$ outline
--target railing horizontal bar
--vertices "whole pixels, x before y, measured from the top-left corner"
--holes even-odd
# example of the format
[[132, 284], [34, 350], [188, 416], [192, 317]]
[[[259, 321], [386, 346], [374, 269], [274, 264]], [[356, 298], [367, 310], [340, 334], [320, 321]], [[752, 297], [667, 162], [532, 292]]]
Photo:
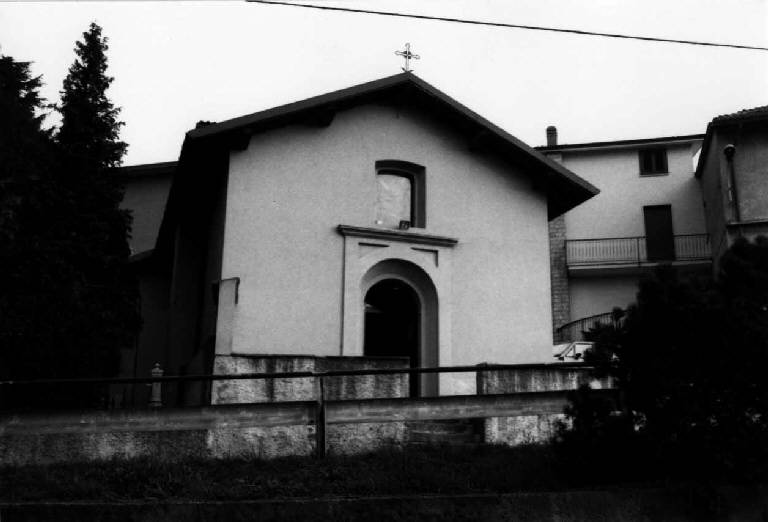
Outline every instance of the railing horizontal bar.
[[[612, 241], [619, 240], [629, 240], [646, 239], [647, 236], [628, 236], [624, 237], [615, 237], [593, 238], [569, 239], [566, 240], [567, 243], [588, 242]], [[672, 237], [700, 237], [704, 238], [708, 236], [708, 234], [676, 234]]]
[[[618, 261], [614, 260], [608, 261], [601, 259], [589, 260], [573, 261], [568, 264], [572, 267], [583, 266], [619, 266], [632, 265], [637, 266], [637, 260], [622, 260]], [[688, 255], [684, 256], [679, 256], [675, 259], [650, 261], [644, 259], [639, 262], [643, 266], [654, 266], [663, 263], [673, 263], [677, 261], [710, 260], [712, 256], [704, 255]]]
[[293, 402], [236, 404], [197, 407], [136, 410], [86, 411], [65, 411], [22, 413], [0, 417], [0, 435], [130, 432], [185, 431], [222, 428], [268, 427], [307, 424], [313, 424], [315, 401], [291, 401]]
[[467, 372], [525, 369], [568, 369], [573, 367], [582, 369], [586, 366], [567, 363], [537, 363], [535, 364], [509, 364], [408, 368], [366, 369], [354, 370], [344, 370], [320, 372], [292, 372], [252, 373], [209, 375], [168, 376], [156, 377], [60, 379], [21, 380], [10, 380], [0, 381], [0, 385], [42, 385], [65, 384], [118, 384], [168, 382], [206, 381], [239, 380], [252, 380], [282, 378], [302, 378], [402, 374], [462, 373]]
[[[17, 435], [128, 432], [182, 431], [302, 425], [314, 425], [317, 401], [296, 401], [292, 402], [235, 404], [155, 410], [129, 410], [102, 412], [83, 412], [79, 411], [20, 414], [0, 418], [0, 436]], [[526, 392], [507, 394], [448, 396], [421, 398], [365, 399], [326, 402], [326, 423], [333, 424], [410, 421], [552, 414], [562, 413], [568, 401], [569, 390], [564, 391]], [[591, 391], [596, 396], [616, 399], [617, 392], [611, 389]]]
[[604, 266], [653, 266], [661, 262], [686, 262], [711, 259], [709, 236], [705, 234], [682, 234], [673, 236], [673, 252], [669, 257], [664, 259], [648, 258], [647, 236], [641, 236], [618, 238], [597, 238], [566, 240], [567, 263], [569, 268]]
[[[563, 391], [529, 392], [506, 394], [449, 396], [419, 398], [367, 399], [335, 401], [326, 403], [326, 419], [329, 424], [460, 419], [550, 414], [562, 413], [569, 402], [568, 398], [572, 390]], [[592, 391], [602, 396], [615, 397], [617, 391], [610, 389]]]

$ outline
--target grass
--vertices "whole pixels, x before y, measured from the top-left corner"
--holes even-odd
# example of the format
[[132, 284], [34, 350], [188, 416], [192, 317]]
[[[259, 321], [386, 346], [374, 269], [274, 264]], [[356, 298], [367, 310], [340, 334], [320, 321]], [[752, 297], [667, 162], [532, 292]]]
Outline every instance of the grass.
[[385, 451], [358, 456], [334, 456], [321, 460], [310, 458], [286, 458], [267, 461], [251, 460], [191, 460], [179, 462], [165, 462], [147, 459], [70, 464], [0, 468], [0, 502], [96, 500], [120, 501], [139, 500], [241, 500], [289, 498], [415, 494], [458, 494], [562, 489], [574, 485], [559, 469], [552, 449], [544, 444], [516, 447], [485, 446], [474, 448], [432, 447]]

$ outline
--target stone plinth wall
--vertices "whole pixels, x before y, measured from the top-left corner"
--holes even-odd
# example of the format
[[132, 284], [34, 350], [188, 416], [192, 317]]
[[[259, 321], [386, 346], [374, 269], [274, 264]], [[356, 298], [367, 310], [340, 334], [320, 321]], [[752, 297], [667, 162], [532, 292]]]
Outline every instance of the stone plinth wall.
[[[495, 394], [575, 390], [583, 384], [587, 384], [594, 389], [608, 389], [614, 386], [611, 378], [595, 379], [591, 377], [589, 368], [560, 368], [553, 366], [549, 368], [525, 368], [510, 370], [498, 370], [477, 372], [477, 386], [478, 394]], [[511, 417], [491, 417], [484, 419], [483, 441], [489, 443], [515, 445], [548, 441], [554, 434], [558, 423], [565, 420], [565, 414], [544, 414], [538, 415]]]
[[[254, 356], [217, 355], [214, 364], [214, 374], [308, 372], [321, 372], [351, 370], [408, 368], [408, 358], [381, 357]], [[284, 448], [292, 447], [296, 449], [295, 454], [310, 454], [314, 447], [315, 425], [272, 428], [256, 428], [211, 432], [208, 437], [209, 445], [217, 456], [237, 456], [258, 450], [264, 456], [282, 456]], [[216, 381], [212, 385], [211, 404], [221, 404], [318, 400], [315, 378], [274, 378], [276, 379]], [[352, 454], [375, 450], [382, 447], [402, 444], [405, 434], [405, 423], [401, 422], [338, 424], [328, 426], [326, 432], [328, 452], [332, 454]], [[405, 374], [388, 375], [342, 376], [324, 378], [324, 400], [335, 400], [408, 397], [409, 391], [409, 376]]]
[[[315, 400], [314, 383], [313, 378], [291, 378], [281, 379], [213, 381], [211, 388], [211, 404], [219, 404]], [[228, 374], [306, 372], [315, 372], [316, 357], [291, 356], [249, 357], [225, 355], [216, 355], [214, 362], [213, 374], [217, 375]]]
[[[313, 372], [376, 369], [392, 369], [407, 368], [409, 364], [408, 358], [382, 357], [326, 357], [304, 356], [256, 356], [216, 355], [213, 374]], [[273, 378], [275, 379], [215, 381], [212, 386], [211, 404], [317, 400], [315, 378]], [[324, 378], [324, 398], [330, 400], [407, 397], [409, 392], [409, 376], [405, 374], [387, 375], [341, 376]]]
[[[409, 374], [394, 374], [392, 375], [349, 376], [329, 377], [325, 379], [325, 400], [365, 399], [374, 398], [396, 398], [409, 397]], [[377, 357], [323, 357], [316, 360], [316, 371], [334, 371], [376, 369], [396, 369], [409, 367], [409, 358]]]

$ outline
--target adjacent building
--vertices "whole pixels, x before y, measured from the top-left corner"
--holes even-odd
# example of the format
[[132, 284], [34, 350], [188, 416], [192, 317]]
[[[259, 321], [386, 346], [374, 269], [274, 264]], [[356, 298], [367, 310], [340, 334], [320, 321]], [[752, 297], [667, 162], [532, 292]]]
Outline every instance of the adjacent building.
[[708, 125], [695, 175], [703, 195], [707, 227], [711, 237], [714, 258], [716, 259], [739, 237], [753, 238], [758, 235], [768, 235], [768, 105], [716, 117]]
[[669, 263], [683, 270], [708, 274], [711, 269], [711, 253], [700, 189], [693, 175], [695, 157], [701, 146], [704, 135], [692, 135], [578, 144], [558, 144], [556, 128], [550, 126], [547, 130], [548, 145], [537, 149], [601, 189], [600, 194], [552, 221], [550, 227], [554, 327], [557, 340], [575, 340], [598, 319], [604, 319], [615, 307], [624, 308], [634, 300], [639, 279], [661, 263]]

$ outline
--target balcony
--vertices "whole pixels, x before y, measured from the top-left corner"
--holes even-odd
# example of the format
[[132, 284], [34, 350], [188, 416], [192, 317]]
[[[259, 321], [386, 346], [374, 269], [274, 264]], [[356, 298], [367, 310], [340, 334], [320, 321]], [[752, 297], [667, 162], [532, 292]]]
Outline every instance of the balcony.
[[608, 312], [579, 319], [565, 324], [557, 328], [555, 334], [554, 339], [556, 343], [585, 341], [586, 334], [596, 327], [613, 325], [615, 327], [620, 327], [623, 323], [625, 315], [622, 309], [621, 313], [613, 312]]
[[711, 261], [711, 251], [708, 234], [694, 234], [692, 235], [678, 235], [673, 237], [673, 249], [666, 249], [666, 252], [653, 252], [649, 254], [646, 237], [610, 238], [599, 239], [567, 240], [566, 245], [567, 266], [571, 272], [601, 269], [634, 269], [654, 266], [660, 263], [670, 263], [675, 265], [706, 264]]

